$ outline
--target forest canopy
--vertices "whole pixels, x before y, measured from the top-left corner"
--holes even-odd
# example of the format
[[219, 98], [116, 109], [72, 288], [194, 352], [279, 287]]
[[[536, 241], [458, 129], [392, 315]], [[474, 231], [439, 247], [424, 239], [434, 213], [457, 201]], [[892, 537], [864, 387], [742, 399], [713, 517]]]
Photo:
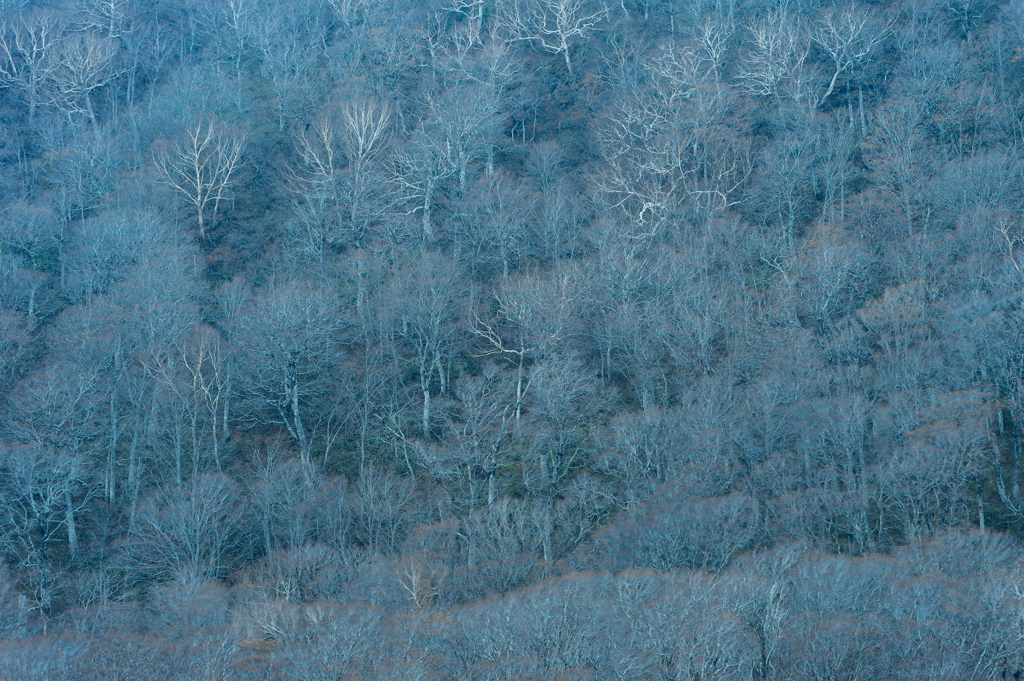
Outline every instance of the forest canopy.
[[1021, 458], [1024, 386], [1024, 0], [0, 0], [0, 676], [22, 679], [849, 679], [1019, 679], [1024, 673]]

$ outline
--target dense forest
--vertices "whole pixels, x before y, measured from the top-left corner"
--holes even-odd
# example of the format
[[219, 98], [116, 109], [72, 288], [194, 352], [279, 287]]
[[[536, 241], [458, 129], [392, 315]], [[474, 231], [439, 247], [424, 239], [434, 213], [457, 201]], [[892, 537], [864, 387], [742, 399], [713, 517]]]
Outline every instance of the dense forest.
[[0, 0], [0, 679], [46, 679], [901, 680], [1021, 679], [1024, 674], [1024, 585], [1021, 441], [1024, 422], [1024, 0], [271, 0]]

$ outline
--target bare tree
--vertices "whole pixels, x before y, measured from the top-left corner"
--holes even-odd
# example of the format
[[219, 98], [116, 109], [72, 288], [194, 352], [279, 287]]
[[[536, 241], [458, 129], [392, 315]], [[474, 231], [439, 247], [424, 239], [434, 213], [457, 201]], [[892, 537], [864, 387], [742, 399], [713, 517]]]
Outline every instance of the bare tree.
[[717, 60], [722, 58], [700, 46], [668, 44], [644, 63], [640, 73], [630, 77], [630, 92], [616, 108], [602, 134], [602, 149], [607, 165], [595, 178], [595, 183], [613, 205], [626, 213], [641, 235], [655, 234], [668, 220], [678, 216], [677, 209], [686, 199], [699, 220], [716, 211], [723, 211], [739, 203], [738, 194], [752, 171], [750, 152], [738, 134], [743, 124], [734, 90], [719, 81]]
[[580, 236], [587, 213], [587, 198], [583, 196], [566, 180], [560, 180], [541, 192], [540, 202], [534, 204], [533, 229], [524, 244], [529, 250], [532, 256], [543, 262], [553, 263], [567, 255], [571, 256], [578, 245]]
[[448, 392], [451, 353], [458, 337], [457, 308], [456, 304], [460, 291], [459, 271], [445, 257], [427, 254], [407, 270], [399, 274], [392, 280], [386, 303], [390, 308], [393, 342], [392, 348], [396, 360], [410, 362], [418, 371], [419, 390], [423, 396], [422, 417], [422, 432], [425, 440], [431, 439], [431, 416], [432, 394], [436, 388], [442, 397]]
[[446, 137], [444, 129], [431, 119], [413, 134], [409, 141], [393, 160], [393, 178], [404, 198], [414, 206], [409, 212], [422, 212], [423, 237], [430, 240], [433, 236], [433, 214], [438, 196], [442, 192], [447, 181], [457, 173], [459, 167], [450, 142]]
[[[186, 275], [194, 255], [188, 242], [152, 214], [131, 211], [89, 221], [77, 232], [69, 265], [70, 277], [88, 291], [89, 304], [71, 308], [57, 320], [54, 346], [84, 365], [96, 367], [100, 371], [101, 391], [99, 430], [105, 449], [104, 495], [109, 504], [116, 502], [120, 464], [127, 463], [128, 477], [127, 491], [132, 507], [145, 470], [143, 466], [153, 419], [153, 374], [144, 370], [144, 365], [155, 366], [173, 357], [172, 351], [192, 329], [197, 319], [194, 305], [195, 281]], [[169, 366], [168, 373], [177, 375]]]
[[258, 21], [255, 17], [260, 7], [252, 0], [226, 0], [217, 17], [206, 17], [208, 23], [205, 28], [212, 33], [222, 50], [226, 51], [228, 58], [235, 68], [235, 79], [241, 82], [243, 59], [254, 52], [252, 48]]
[[206, 224], [215, 225], [218, 208], [221, 201], [227, 199], [227, 190], [238, 181], [238, 174], [243, 164], [242, 156], [245, 144], [244, 136], [230, 135], [225, 132], [213, 121], [197, 123], [186, 130], [185, 139], [172, 150], [157, 157], [156, 164], [165, 182], [183, 195], [188, 203], [195, 207], [198, 219], [200, 238], [205, 238]]
[[863, 292], [869, 282], [869, 268], [870, 260], [861, 244], [849, 235], [839, 235], [835, 228], [826, 227], [806, 241], [795, 268], [800, 279], [797, 285], [802, 294], [800, 303], [806, 315], [817, 322], [823, 331], [832, 318], [840, 317], [852, 311], [855, 306], [860, 304]]
[[798, 99], [801, 95], [801, 74], [810, 49], [810, 42], [802, 26], [795, 22], [781, 10], [765, 16], [749, 27], [751, 42], [739, 77], [742, 88], [751, 94], [773, 97], [793, 93]]
[[98, 372], [69, 361], [63, 361], [51, 365], [22, 381], [8, 397], [8, 413], [4, 430], [7, 435], [22, 443], [31, 444], [52, 451], [81, 451], [86, 443], [95, 433], [95, 417], [99, 395]]
[[314, 531], [314, 517], [319, 487], [319, 478], [310, 476], [306, 466], [296, 459], [286, 459], [280, 441], [273, 441], [264, 447], [257, 448], [253, 453], [253, 475], [248, 484], [252, 510], [262, 532], [262, 549], [267, 554], [279, 549], [290, 549], [301, 548]]
[[505, 172], [501, 171], [494, 174], [481, 177], [464, 199], [467, 205], [464, 214], [460, 216], [459, 233], [457, 239], [459, 251], [465, 250], [469, 266], [478, 269], [490, 261], [500, 261], [503, 275], [508, 278], [511, 268], [520, 264], [520, 254], [525, 244], [529, 222], [536, 205], [531, 194], [522, 182], [514, 180]]
[[[194, 473], [198, 468], [198, 455], [205, 439], [200, 429], [208, 428], [214, 463], [218, 471], [223, 470], [220, 455], [220, 444], [223, 436], [227, 436], [227, 424], [222, 431], [218, 424], [223, 401], [227, 401], [228, 379], [228, 352], [223, 341], [214, 329], [200, 325], [195, 330], [193, 338], [184, 340], [147, 369], [174, 397], [176, 403], [186, 410], [190, 426]], [[183, 479], [180, 457], [176, 457], [176, 479], [179, 485]]]
[[80, 9], [83, 15], [83, 23], [86, 28], [94, 30], [108, 38], [113, 39], [119, 38], [134, 30], [131, 19], [131, 0], [86, 0], [80, 3]]
[[24, 90], [28, 101], [30, 121], [34, 119], [38, 105], [44, 101], [44, 89], [52, 73], [58, 65], [57, 51], [63, 37], [63, 26], [57, 16], [49, 12], [34, 12], [11, 27], [0, 20], [0, 82]]
[[288, 121], [308, 121], [330, 89], [330, 82], [323, 70], [323, 62], [327, 25], [316, 11], [305, 11], [303, 7], [281, 2], [258, 8], [260, 17], [253, 26], [255, 52], [259, 52], [261, 70], [269, 85], [277, 113], [279, 131], [283, 131]]
[[558, 520], [557, 503], [567, 491], [576, 474], [584, 465], [591, 452], [589, 439], [586, 433], [587, 424], [593, 421], [604, 406], [597, 382], [577, 358], [556, 356], [543, 359], [534, 369], [531, 379], [531, 409], [535, 428], [527, 434], [530, 440], [528, 454], [523, 466], [523, 481], [535, 504], [535, 522], [539, 530], [544, 562], [552, 562], [556, 556], [555, 533]]
[[328, 4], [336, 14], [347, 29], [351, 29], [360, 19], [368, 2], [367, 0], [327, 0]]
[[297, 216], [305, 231], [304, 246], [318, 259], [322, 258], [324, 245], [333, 243], [341, 236], [338, 232], [346, 233], [357, 246], [362, 246], [367, 231], [380, 215], [383, 202], [380, 192], [379, 163], [391, 137], [391, 107], [372, 100], [356, 100], [343, 103], [329, 115], [314, 122], [310, 129], [298, 137], [296, 144], [300, 165], [290, 173], [291, 187], [298, 207]]
[[927, 233], [936, 220], [937, 206], [937, 186], [943, 163], [940, 150], [930, 143], [927, 134], [927, 123], [921, 101], [908, 97], [893, 97], [876, 113], [869, 139], [869, 159], [877, 185], [883, 194], [890, 198], [903, 215], [908, 233]]
[[[765, 96], [785, 96], [813, 110], [822, 107], [833, 93], [841, 75], [849, 78], [870, 61], [877, 48], [890, 35], [890, 24], [877, 21], [858, 7], [826, 12], [812, 27], [782, 11], [775, 11], [749, 27], [751, 42], [743, 68], [739, 76], [743, 88], [750, 93]], [[821, 90], [812, 68], [808, 68], [807, 61], [812, 45], [817, 45], [830, 61], [830, 74]]]
[[174, 35], [170, 33], [164, 24], [157, 22], [145, 26], [139, 31], [138, 49], [142, 50], [146, 61], [145, 71], [149, 77], [150, 83], [150, 89], [147, 107], [147, 115], [152, 117], [154, 100], [158, 89], [156, 85], [160, 78], [165, 64], [173, 58], [175, 49]]
[[58, 45], [55, 67], [49, 75], [53, 94], [53, 100], [68, 115], [83, 112], [87, 114], [93, 127], [98, 125], [92, 98], [93, 92], [111, 82], [119, 73], [115, 67], [117, 47], [112, 39], [100, 37], [93, 33], [67, 35]]
[[847, 7], [840, 11], [828, 11], [818, 22], [812, 34], [812, 39], [828, 56], [832, 62], [833, 72], [824, 93], [816, 97], [816, 107], [822, 107], [833, 92], [840, 76], [845, 75], [849, 77], [852, 72], [863, 67], [872, 58], [872, 54], [890, 34], [890, 24], [880, 22], [869, 16], [863, 9]]
[[495, 132], [500, 119], [500, 99], [496, 89], [487, 84], [470, 84], [451, 88], [440, 97], [430, 99], [431, 108], [443, 132], [446, 146], [450, 146], [458, 180], [458, 193], [463, 193], [467, 190], [469, 169], [491, 146], [491, 139]]
[[[479, 34], [475, 19], [470, 19], [468, 28], [459, 24], [455, 29], [440, 37], [430, 46], [434, 68], [455, 87], [445, 97], [459, 101], [458, 91], [468, 86], [469, 98], [464, 102], [459, 102], [457, 119], [462, 119], [460, 125], [467, 134], [479, 138], [475, 143], [486, 146], [486, 173], [494, 173], [494, 159], [496, 128], [500, 126], [509, 97], [514, 93], [522, 73], [522, 63], [513, 53], [511, 42], [495, 28], [486, 37], [486, 42]], [[474, 0], [472, 5], [479, 13], [484, 4]], [[460, 0], [452, 0], [466, 8], [471, 4]]]
[[[222, 398], [226, 392], [227, 376], [227, 351], [224, 343], [216, 331], [208, 327], [199, 327], [190, 352], [186, 350], [182, 354], [183, 365], [191, 376], [194, 388], [202, 395], [203, 403], [210, 412], [211, 443], [213, 448], [213, 457], [218, 470], [222, 469], [219, 452], [221, 438], [218, 423]], [[222, 432], [227, 432], [226, 423]]]
[[55, 556], [51, 554], [54, 542], [63, 534], [67, 540], [68, 555], [74, 557], [78, 547], [75, 517], [84, 507], [84, 497], [80, 496], [88, 478], [84, 460], [73, 452], [48, 450], [38, 446], [15, 447], [0, 444], [0, 545], [13, 564], [22, 574], [36, 604], [36, 608], [45, 619], [51, 617], [61, 569]]
[[250, 400], [249, 418], [253, 421], [283, 425], [299, 447], [301, 459], [307, 467], [312, 465], [311, 454], [315, 434], [309, 429], [312, 412], [331, 409], [331, 399], [325, 392], [331, 370], [337, 360], [337, 333], [342, 326], [334, 296], [328, 291], [292, 282], [255, 298], [240, 320], [238, 338], [245, 368], [240, 378]]
[[936, 6], [949, 17], [952, 23], [956, 24], [959, 31], [970, 45], [974, 34], [978, 31], [978, 26], [983, 20], [986, 15], [997, 4], [989, 0], [947, 0]]
[[134, 533], [133, 556], [145, 574], [162, 581], [176, 581], [183, 584], [195, 584], [219, 577], [227, 566], [228, 554], [237, 541], [244, 508], [235, 485], [223, 475], [197, 475], [181, 487], [176, 486], [156, 490], [140, 510]]
[[814, 167], [810, 148], [802, 140], [793, 135], [780, 135], [765, 155], [765, 170], [750, 188], [750, 204], [759, 223], [767, 226], [771, 225], [778, 228], [778, 242], [791, 252], [796, 248], [796, 239], [799, 224], [811, 214], [813, 195], [810, 181]]
[[224, 337], [227, 344], [223, 398], [223, 436], [226, 440], [230, 433], [231, 401], [233, 394], [233, 379], [237, 370], [238, 334], [242, 326], [243, 315], [252, 295], [252, 288], [243, 277], [236, 277], [216, 291], [215, 296], [218, 307], [218, 316], [217, 325]]
[[495, 365], [486, 365], [482, 377], [463, 377], [455, 390], [460, 398], [457, 412], [448, 414], [448, 430], [455, 439], [454, 446], [439, 446], [425, 450], [426, 463], [434, 476], [448, 483], [452, 479], [459, 485], [466, 514], [472, 516], [485, 489], [486, 506], [492, 505], [498, 498], [497, 474], [509, 447], [510, 384]]
[[[51, 200], [55, 205], [59, 228], [51, 233], [51, 238], [64, 255], [63, 248], [69, 241], [73, 243], [74, 239], [70, 223], [75, 220], [85, 220], [90, 213], [94, 213], [112, 189], [120, 172], [124, 169], [124, 149], [119, 147], [119, 139], [108, 130], [97, 129], [93, 135], [79, 134], [65, 144], [56, 144], [50, 151], [52, 155], [49, 167], [53, 190]], [[66, 267], [66, 256], [61, 262], [62, 270]], [[61, 284], [66, 284], [64, 276], [66, 272], [62, 271]]]
[[563, 56], [569, 75], [575, 76], [570, 55], [573, 44], [577, 41], [585, 41], [591, 31], [604, 18], [605, 12], [594, 7], [586, 0], [500, 0], [498, 8], [502, 24], [514, 39], [532, 42], [545, 51]]
[[387, 471], [368, 467], [360, 474], [356, 484], [355, 492], [357, 507], [357, 534], [362, 542], [374, 552], [391, 553], [396, 549], [408, 524], [412, 510], [411, 506], [415, 495], [414, 487], [409, 481]]
[[[408, 130], [402, 104], [403, 96], [401, 83], [421, 61], [421, 31], [414, 21], [407, 20], [415, 14], [405, 15], [399, 5], [386, 5], [376, 4], [372, 11], [363, 11], [362, 34], [366, 40], [360, 40], [361, 62], [360, 77], [364, 77], [377, 97], [390, 99], [402, 131]], [[369, 0], [358, 0], [365, 6]]]
[[530, 365], [546, 358], [565, 346], [575, 326], [574, 312], [580, 292], [574, 271], [566, 271], [549, 280], [533, 275], [504, 280], [496, 296], [498, 307], [495, 321], [486, 321], [476, 317], [474, 333], [487, 343], [484, 353], [503, 358], [514, 366], [516, 371], [514, 413], [516, 426], [519, 426], [524, 401], [531, 384]]
[[33, 336], [30, 325], [24, 316], [15, 311], [8, 309], [0, 309], [0, 389], [7, 393], [15, 382], [19, 378], [27, 371], [28, 360], [31, 351]]

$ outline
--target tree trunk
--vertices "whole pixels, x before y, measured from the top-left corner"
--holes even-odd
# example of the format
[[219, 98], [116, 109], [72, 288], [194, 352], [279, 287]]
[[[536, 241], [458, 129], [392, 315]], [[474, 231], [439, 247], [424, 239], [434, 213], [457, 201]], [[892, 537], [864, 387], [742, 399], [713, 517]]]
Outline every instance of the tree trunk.
[[34, 83], [30, 88], [29, 93], [29, 114], [28, 112], [29, 120], [34, 122], [38, 96], [36, 87]]
[[107, 460], [105, 470], [104, 490], [107, 503], [113, 505], [116, 500], [116, 452], [119, 436], [118, 422], [115, 393], [111, 391], [110, 402], [111, 417], [110, 424], [110, 441], [107, 454]]
[[429, 387], [429, 380], [428, 378], [423, 388], [423, 409], [422, 418], [423, 436], [425, 440], [430, 440], [430, 411], [431, 401]]
[[359, 448], [360, 456], [359, 472], [362, 476], [365, 467], [366, 453], [366, 441], [369, 422], [369, 416], [368, 411], [364, 406], [363, 417], [361, 420]]
[[140, 428], [137, 424], [130, 449], [128, 480], [128, 491], [130, 503], [129, 528], [134, 529], [140, 492], [143, 469], [142, 457], [139, 453], [140, 437], [146, 437], [149, 441], [152, 427], [157, 418], [158, 407], [156, 400], [151, 400], [149, 411]]
[[97, 126], [95, 114], [90, 95], [88, 89], [84, 95], [87, 108], [87, 112], [90, 119], [91, 124], [94, 130], [96, 130]]
[[986, 526], [985, 521], [984, 504], [980, 480], [976, 482], [977, 498], [979, 518], [979, 526], [980, 530], [984, 531]]
[[866, 137], [866, 119], [865, 115], [863, 93], [862, 84], [858, 83], [859, 112], [860, 116], [861, 132], [861, 137], [862, 139]]
[[68, 553], [71, 558], [75, 557], [78, 547], [77, 533], [74, 515], [72, 493], [68, 489], [65, 493], [65, 522], [68, 538]]
[[444, 364], [442, 360], [440, 350], [435, 350], [434, 355], [434, 365], [437, 369], [439, 376], [439, 393], [443, 398], [446, 394], [448, 385], [447, 384], [447, 373], [445, 370]]
[[219, 458], [219, 440], [218, 436], [217, 413], [215, 408], [212, 412], [212, 420], [211, 427], [212, 443], [215, 462], [220, 473], [222, 469]]
[[182, 446], [183, 434], [181, 431], [181, 422], [179, 418], [175, 418], [173, 427], [174, 447], [174, 452], [176, 475], [176, 483], [179, 488], [183, 483], [182, 464], [183, 450]]
[[424, 197], [422, 225], [425, 238], [429, 239], [433, 237], [433, 232], [431, 220], [432, 203], [434, 188], [434, 183], [432, 179], [428, 181]]
[[522, 355], [520, 355], [520, 360], [517, 372], [516, 395], [515, 415], [516, 427], [518, 428], [520, 420], [522, 398], [523, 378], [524, 374], [523, 359]]
[[1021, 466], [1021, 438], [1020, 429], [1015, 418], [1014, 427], [1014, 469], [1012, 487], [1014, 502], [1019, 505], [1021, 495], [1020, 488]]
[[230, 436], [229, 425], [229, 409], [231, 392], [232, 378], [232, 367], [230, 361], [227, 367], [227, 376], [225, 384], [224, 395], [223, 421], [222, 424], [223, 427], [222, 436], [226, 442]]
[[310, 463], [310, 447], [301, 420], [299, 407], [298, 384], [297, 379], [293, 379], [291, 391], [291, 408], [294, 427], [294, 433], [300, 447], [300, 456], [303, 463], [308, 467]]
[[544, 512], [542, 534], [542, 541], [543, 557], [546, 564], [550, 564], [553, 560], [552, 536], [553, 532], [554, 508], [554, 499], [550, 497], [547, 501], [547, 507]]

